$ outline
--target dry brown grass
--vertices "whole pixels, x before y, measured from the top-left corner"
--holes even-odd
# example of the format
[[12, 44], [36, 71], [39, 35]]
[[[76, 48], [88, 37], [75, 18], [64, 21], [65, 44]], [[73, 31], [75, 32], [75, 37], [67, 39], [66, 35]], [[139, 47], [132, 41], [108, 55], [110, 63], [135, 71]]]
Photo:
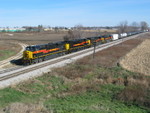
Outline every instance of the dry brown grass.
[[[32, 88], [35, 87], [36, 87], [37, 84], [42, 86], [46, 85], [47, 87], [44, 88], [47, 90], [51, 90], [52, 88], [52, 84], [50, 82], [46, 81], [41, 81], [36, 79], [32, 79], [27, 81], [26, 81], [23, 83], [16, 86], [11, 86], [11, 88], [14, 88], [19, 91], [25, 93], [33, 94], [37, 94], [41, 91], [39, 90], [37, 90], [36, 88]], [[32, 84], [32, 87], [31, 86], [30, 84]]]
[[117, 30], [109, 29], [101, 29], [99, 30], [84, 30], [82, 31], [89, 32], [115, 32], [113, 33], [117, 32]]
[[125, 56], [120, 62], [121, 66], [126, 69], [134, 72], [142, 73], [142, 74], [150, 76], [150, 40], [148, 39], [146, 40], [140, 45]]
[[82, 65], [78, 64], [73, 65], [75, 64], [71, 65], [69, 65], [65, 67], [61, 68], [56, 68], [58, 69], [54, 71], [57, 72], [58, 75], [62, 75], [69, 79], [82, 78], [87, 74], [92, 71], [94, 67], [91, 67], [87, 65], [87, 66]]
[[[60, 32], [52, 32], [48, 31], [50, 32], [30, 32], [14, 33], [0, 33], [0, 40], [7, 41], [21, 41], [19, 42], [25, 43], [30, 45], [43, 44], [52, 42], [61, 41], [65, 39], [63, 37], [67, 35], [68, 31]], [[103, 30], [99, 31], [95, 30], [92, 30], [88, 31], [83, 31], [82, 33], [82, 37], [91, 37], [99, 35], [104, 33], [107, 34], [116, 32], [113, 30]]]
[[30, 104], [18, 103], [14, 103], [12, 104], [0, 111], [0, 113], [51, 113], [49, 112], [48, 112], [42, 104]]
[[[71, 95], [80, 94], [84, 93], [88, 91], [95, 91], [99, 92], [100, 90], [100, 86], [102, 83], [98, 80], [94, 79], [89, 81], [81, 79], [83, 80], [80, 79], [80, 83], [78, 78], [78, 81], [76, 78], [75, 81], [72, 81], [73, 84], [72, 85], [67, 91], [62, 92], [58, 94], [58, 97], [62, 97]], [[94, 81], [94, 85], [93, 83]]]
[[140, 85], [146, 88], [149, 88], [150, 86], [150, 78], [148, 77], [140, 76], [136, 76], [134, 77], [127, 77], [126, 82], [127, 82], [126, 85], [129, 86], [135, 86], [133, 85], [137, 86], [135, 85]]
[[18, 47], [20, 46], [16, 44], [9, 41], [0, 41], [0, 50], [10, 50], [14, 51], [15, 49], [16, 52], [20, 51], [21, 47]]
[[129, 86], [125, 88], [122, 92], [118, 94], [117, 98], [122, 101], [123, 101], [128, 104], [142, 105], [143, 106], [150, 107], [150, 98], [149, 100], [150, 91], [149, 93], [150, 89], [144, 87], [140, 85], [135, 85], [137, 86]]
[[9, 33], [1, 33], [0, 34], [0, 39], [4, 41], [17, 41], [31, 45], [37, 44], [41, 44], [53, 42], [59, 41], [63, 40], [63, 36], [67, 35], [65, 34], [67, 33], [49, 33], [45, 32], [47, 33], [43, 32], [45, 33], [10, 33], [11, 34], [13, 35], [9, 35]]

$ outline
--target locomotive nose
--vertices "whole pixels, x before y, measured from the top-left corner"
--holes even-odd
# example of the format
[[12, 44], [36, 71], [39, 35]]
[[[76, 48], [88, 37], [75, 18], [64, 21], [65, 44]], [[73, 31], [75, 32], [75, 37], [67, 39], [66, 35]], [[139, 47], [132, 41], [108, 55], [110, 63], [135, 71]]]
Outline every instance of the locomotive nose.
[[23, 54], [23, 59], [33, 59], [33, 55], [31, 51], [24, 51]]
[[29, 51], [24, 51], [23, 54], [23, 59], [27, 59], [29, 57], [28, 52]]

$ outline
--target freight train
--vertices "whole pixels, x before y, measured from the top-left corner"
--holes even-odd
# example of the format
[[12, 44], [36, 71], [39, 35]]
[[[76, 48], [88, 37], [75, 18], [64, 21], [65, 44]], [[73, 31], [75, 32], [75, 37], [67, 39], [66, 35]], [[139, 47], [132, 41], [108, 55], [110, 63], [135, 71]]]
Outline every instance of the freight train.
[[67, 54], [81, 50], [92, 47], [92, 46], [97, 45], [95, 46], [105, 43], [122, 38], [133, 35], [138, 34], [143, 32], [141, 31], [137, 31], [139, 32], [131, 32], [127, 33], [115, 34], [100, 36], [84, 38], [80, 39], [76, 39], [67, 41], [63, 41], [51, 43], [43, 44], [39, 45], [35, 45], [27, 46], [24, 52], [23, 51], [22, 63], [25, 65], [29, 65], [44, 61], [50, 59]]

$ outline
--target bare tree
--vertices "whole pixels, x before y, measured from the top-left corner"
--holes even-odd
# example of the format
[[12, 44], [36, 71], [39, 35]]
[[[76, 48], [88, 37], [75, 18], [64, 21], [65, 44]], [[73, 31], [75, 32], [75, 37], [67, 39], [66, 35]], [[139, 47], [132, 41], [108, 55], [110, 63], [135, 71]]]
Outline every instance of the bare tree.
[[83, 32], [84, 27], [80, 24], [76, 25], [75, 26], [72, 30], [69, 30], [67, 35], [63, 37], [65, 41], [69, 40], [70, 39], [78, 39], [83, 37], [84, 30]]
[[148, 23], [144, 21], [143, 20], [140, 24], [142, 32], [143, 31], [148, 29]]
[[70, 39], [68, 35], [65, 35], [63, 38], [64, 41], [69, 41], [69, 39]]
[[131, 27], [131, 31], [138, 31], [139, 29], [139, 24], [136, 22], [132, 22]]
[[64, 38], [64, 41], [68, 41], [70, 39], [74, 39], [75, 38], [72, 30], [69, 30], [67, 35], [66, 35], [62, 38]]
[[83, 36], [83, 32], [84, 34], [83, 30], [84, 28], [82, 24], [77, 24], [79, 25], [75, 25], [73, 30], [73, 34], [74, 38], [82, 38]]
[[128, 22], [127, 21], [124, 21], [120, 22], [120, 23], [118, 27], [118, 32], [121, 33], [127, 32], [128, 26]]

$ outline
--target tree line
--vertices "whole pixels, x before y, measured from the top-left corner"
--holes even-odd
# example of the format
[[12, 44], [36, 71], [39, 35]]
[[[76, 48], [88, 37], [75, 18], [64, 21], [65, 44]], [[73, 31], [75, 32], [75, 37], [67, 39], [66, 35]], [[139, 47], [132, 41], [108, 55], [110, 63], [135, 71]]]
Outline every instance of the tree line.
[[[64, 35], [64, 40], [74, 39], [81, 38], [82, 38], [85, 30], [97, 30], [97, 32], [95, 32], [95, 37], [96, 35], [100, 35], [102, 34], [100, 31], [100, 29], [104, 28], [107, 29], [117, 29], [116, 32], [117, 33], [122, 33], [133, 32], [140, 31], [149, 30], [149, 26], [147, 22], [143, 21], [139, 22], [141, 23], [135, 22], [133, 22], [130, 24], [129, 25], [127, 21], [123, 21], [121, 22], [120, 22], [118, 26], [114, 27], [107, 27], [109, 26], [105, 27], [85, 27], [81, 24], [76, 25], [71, 29], [69, 30], [67, 35], [65, 37]], [[108, 34], [108, 32], [104, 32], [106, 33], [103, 33], [104, 34]]]
[[141, 23], [135, 22], [133, 22], [130, 24], [129, 25], [127, 21], [123, 21], [119, 23], [121, 24], [118, 25], [118, 33], [131, 32], [140, 31], [141, 30], [142, 31], [150, 29], [149, 28], [149, 26], [147, 22], [143, 21], [139, 22]]

